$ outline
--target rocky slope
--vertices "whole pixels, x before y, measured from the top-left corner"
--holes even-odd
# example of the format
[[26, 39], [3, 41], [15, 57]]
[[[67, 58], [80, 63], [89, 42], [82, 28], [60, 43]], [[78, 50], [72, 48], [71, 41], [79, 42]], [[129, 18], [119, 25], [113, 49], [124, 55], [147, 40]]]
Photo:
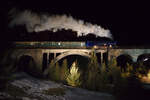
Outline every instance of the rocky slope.
[[56, 83], [51, 81], [44, 80], [35, 78], [26, 74], [27, 73], [17, 73], [12, 76], [16, 78], [8, 83], [7, 88], [5, 91], [1, 91], [0, 94], [0, 99], [3, 100], [114, 100], [114, 96], [113, 96], [109, 94], [97, 92], [89, 91], [84, 89], [72, 87], [61, 84]]

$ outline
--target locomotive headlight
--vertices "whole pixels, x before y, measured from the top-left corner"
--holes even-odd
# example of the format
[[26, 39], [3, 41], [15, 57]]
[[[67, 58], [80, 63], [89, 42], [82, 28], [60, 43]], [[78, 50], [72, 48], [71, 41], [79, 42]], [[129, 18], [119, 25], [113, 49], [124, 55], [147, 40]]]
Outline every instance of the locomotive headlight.
[[84, 46], [84, 43], [81, 43], [81, 46]]
[[99, 47], [95, 45], [94, 44], [93, 48], [96, 49]]
[[59, 41], [58, 45], [62, 44], [60, 43]]
[[110, 48], [112, 48], [112, 45], [109, 45]]

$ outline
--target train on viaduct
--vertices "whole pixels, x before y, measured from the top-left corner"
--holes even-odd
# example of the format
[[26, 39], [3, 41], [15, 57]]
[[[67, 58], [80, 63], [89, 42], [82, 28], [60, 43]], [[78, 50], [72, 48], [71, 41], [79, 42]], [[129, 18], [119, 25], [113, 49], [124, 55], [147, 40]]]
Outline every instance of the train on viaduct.
[[[95, 52], [99, 61], [99, 63], [101, 63], [105, 61], [108, 61], [112, 59], [117, 59], [118, 57], [125, 56], [130, 56], [134, 63], [135, 62], [143, 55], [150, 55], [150, 48], [134, 47], [118, 47], [116, 44], [116, 42], [95, 42], [91, 41], [83, 42], [65, 42], [59, 41], [57, 42], [13, 42], [13, 44], [12, 48], [9, 49], [5, 55], [6, 55], [2, 60], [3, 64], [4, 63], [8, 62], [9, 58], [11, 61], [11, 63], [17, 65], [16, 63], [18, 63], [21, 59], [30, 58], [33, 62], [34, 60], [35, 68], [37, 68], [39, 70], [44, 72], [45, 68], [47, 68], [43, 66], [48, 66], [52, 59], [53, 60], [55, 64], [57, 62], [65, 57], [72, 55], [77, 55], [85, 57], [90, 58], [91, 54], [91, 52]], [[146, 58], [141, 58], [144, 60], [150, 59], [148, 57]], [[43, 63], [43, 60], [46, 60], [45, 63]]]

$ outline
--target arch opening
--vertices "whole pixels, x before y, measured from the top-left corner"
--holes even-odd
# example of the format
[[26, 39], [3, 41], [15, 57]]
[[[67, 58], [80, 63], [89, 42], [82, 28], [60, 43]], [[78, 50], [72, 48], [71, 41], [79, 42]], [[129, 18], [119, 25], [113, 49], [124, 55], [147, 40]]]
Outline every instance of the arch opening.
[[84, 52], [68, 52], [61, 54], [54, 59], [54, 63], [58, 62], [59, 60], [65, 57], [72, 55], [76, 55], [83, 56], [89, 58], [90, 56], [90, 55]]
[[142, 63], [147, 69], [150, 69], [150, 54], [142, 54], [138, 56], [137, 61], [138, 63]]
[[122, 68], [120, 69], [126, 70], [127, 63], [128, 64], [132, 64], [133, 62], [133, 60], [131, 56], [127, 54], [123, 54], [119, 56], [118, 56], [116, 60], [117, 60], [117, 66], [120, 66]]
[[45, 53], [43, 54], [42, 67], [42, 71], [44, 71], [47, 67], [48, 60], [47, 57], [47, 53]]
[[32, 56], [24, 55], [20, 57], [18, 63], [17, 62], [17, 67], [18, 71], [23, 71], [28, 73], [32, 73], [35, 69], [35, 67], [36, 65], [34, 60]]
[[86, 69], [86, 67], [87, 67], [89, 62], [89, 58], [85, 56], [78, 55], [74, 54], [70, 55], [64, 57], [58, 61], [59, 65], [61, 66], [62, 65], [64, 60], [66, 59], [68, 64], [68, 68], [70, 68], [73, 62], [76, 61], [78, 62], [78, 67], [82, 70]]

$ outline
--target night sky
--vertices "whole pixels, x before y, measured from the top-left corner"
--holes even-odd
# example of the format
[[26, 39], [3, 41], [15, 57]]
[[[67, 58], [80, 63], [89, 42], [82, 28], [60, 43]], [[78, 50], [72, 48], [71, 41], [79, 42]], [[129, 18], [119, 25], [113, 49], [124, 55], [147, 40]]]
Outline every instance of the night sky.
[[9, 10], [15, 7], [22, 10], [27, 9], [29, 9], [35, 12], [41, 13], [60, 14], [64, 14], [71, 15], [75, 18], [77, 19], [81, 19], [85, 21], [90, 22], [93, 24], [97, 24], [105, 28], [110, 30], [113, 36], [115, 41], [116, 41], [121, 45], [149, 45], [150, 43], [150, 33], [149, 22], [150, 14], [149, 16], [150, 11], [148, 6], [150, 4], [141, 0], [143, 2], [133, 1], [121, 1], [123, 0], [113, 2], [114, 0], [110, 2], [110, 1], [105, 0], [105, 1], [93, 0], [88, 1], [84, 0], [74, 1], [70, 0], [69, 2], [60, 0], [55, 0], [55, 2], [51, 0], [12, 0], [5, 0], [5, 2], [1, 2], [1, 29], [2, 31], [0, 32], [1, 36], [1, 41], [7, 41], [9, 36], [9, 34], [4, 34], [7, 29], [7, 25], [9, 20], [7, 14]]

